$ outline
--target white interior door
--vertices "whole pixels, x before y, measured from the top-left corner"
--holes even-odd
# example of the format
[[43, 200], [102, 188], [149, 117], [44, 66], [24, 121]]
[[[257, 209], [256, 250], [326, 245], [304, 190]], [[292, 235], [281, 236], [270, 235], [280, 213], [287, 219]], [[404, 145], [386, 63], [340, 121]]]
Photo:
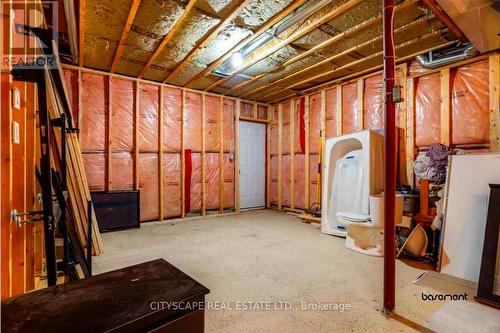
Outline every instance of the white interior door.
[[265, 207], [265, 148], [266, 128], [265, 124], [256, 123], [250, 122], [240, 121], [240, 126], [239, 130], [240, 138], [240, 145], [239, 149], [240, 155], [240, 208], [246, 208]]

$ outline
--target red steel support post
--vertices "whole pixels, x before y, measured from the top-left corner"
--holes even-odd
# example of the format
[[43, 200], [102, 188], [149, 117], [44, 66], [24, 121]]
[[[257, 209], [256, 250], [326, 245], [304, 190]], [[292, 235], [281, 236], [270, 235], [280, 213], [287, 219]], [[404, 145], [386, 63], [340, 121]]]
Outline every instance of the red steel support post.
[[383, 302], [384, 310], [389, 312], [393, 310], [395, 306], [395, 227], [394, 219], [395, 209], [396, 169], [396, 125], [395, 104], [392, 97], [392, 93], [394, 85], [395, 61], [393, 34], [393, 26], [394, 0], [383, 0], [383, 44], [384, 60], [385, 122], [384, 151], [385, 179], [384, 177], [384, 217], [385, 221], [384, 230], [384, 285]]

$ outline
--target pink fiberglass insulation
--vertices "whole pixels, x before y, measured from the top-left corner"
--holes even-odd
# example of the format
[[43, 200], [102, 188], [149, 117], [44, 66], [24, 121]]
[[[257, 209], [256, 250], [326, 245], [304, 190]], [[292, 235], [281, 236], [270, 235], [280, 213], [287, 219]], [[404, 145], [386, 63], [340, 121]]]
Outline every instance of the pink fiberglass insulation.
[[309, 149], [310, 153], [318, 153], [321, 127], [321, 94], [319, 93], [310, 96], [309, 101]]
[[294, 157], [294, 208], [299, 209], [305, 209], [305, 190], [306, 186], [305, 179], [305, 154], [296, 154]]
[[105, 190], [106, 176], [106, 168], [105, 157], [104, 153], [88, 153], [83, 155], [83, 163], [87, 178], [89, 189], [91, 191], [101, 191]]
[[480, 144], [489, 142], [489, 70], [488, 59], [475, 63], [462, 66], [451, 70], [451, 101], [452, 123], [452, 144]]
[[223, 204], [224, 208], [234, 208], [234, 197], [235, 185], [234, 183], [235, 167], [233, 154], [224, 154], [224, 193]]
[[346, 84], [342, 86], [342, 134], [346, 134], [354, 132], [357, 130], [358, 118], [358, 113], [357, 82], [351, 82], [353, 83]]
[[291, 170], [290, 155], [285, 155], [283, 156], [282, 157], [282, 206], [289, 207], [290, 207], [291, 200], [290, 202], [291, 195], [290, 197], [291, 185]]
[[363, 123], [365, 129], [373, 129], [371, 130], [382, 129], [384, 126], [384, 113], [383, 90], [383, 79], [382, 74], [378, 74], [367, 78], [364, 81], [364, 91], [363, 102], [364, 106], [363, 115], [364, 118]]
[[180, 154], [174, 154], [166, 153], [162, 155], [163, 185], [163, 217], [166, 218], [179, 217], [181, 214], [181, 175]]
[[278, 153], [278, 124], [271, 124], [269, 127], [269, 134], [268, 134], [270, 137], [270, 154], [273, 155], [277, 155]]
[[202, 100], [201, 95], [196, 93], [190, 92], [185, 92], [185, 104], [184, 121], [185, 119], [184, 130], [185, 134], [184, 141], [185, 149], [190, 149], [194, 152], [201, 152], [202, 146], [202, 111], [201, 106]]
[[129, 190], [133, 189], [134, 175], [134, 166], [133, 159], [131, 153], [125, 152], [113, 152], [111, 160], [111, 190]]
[[224, 98], [223, 105], [223, 146], [224, 152], [234, 152], [234, 148], [235, 142], [234, 138], [235, 130], [235, 112], [236, 104], [235, 100], [229, 99]]
[[138, 144], [140, 152], [158, 152], [159, 126], [158, 127], [159, 111], [159, 86], [140, 83], [139, 88], [139, 119]]
[[157, 220], [159, 217], [159, 184], [158, 155], [154, 153], [141, 153], [139, 156], [139, 179], [140, 201], [140, 221], [148, 221]]
[[281, 107], [282, 117], [282, 154], [289, 154], [290, 152], [290, 147], [291, 143], [290, 142], [290, 101], [288, 101], [280, 103]]
[[253, 113], [254, 108], [253, 104], [248, 103], [244, 102], [241, 102], [240, 116], [250, 118], [254, 118], [254, 111]]
[[318, 204], [320, 200], [321, 196], [320, 192], [320, 197], [318, 201], [316, 194], [317, 194], [318, 180], [317, 182], [318, 166], [318, 155], [312, 153], [309, 157], [309, 202], [310, 208], [318, 207], [313, 204]]
[[415, 82], [416, 87], [415, 90], [415, 141], [417, 147], [426, 147], [440, 142], [440, 110], [441, 106], [440, 91], [440, 73], [435, 73], [418, 78]]
[[201, 190], [202, 182], [201, 153], [192, 153], [192, 173], [191, 180], [190, 203], [190, 212], [199, 212], [201, 208]]
[[334, 89], [326, 90], [325, 95], [325, 101], [326, 125], [325, 123], [326, 131], [326, 138], [336, 137], [337, 133], [337, 122], [336, 105], [337, 93], [335, 87]]
[[64, 75], [66, 90], [69, 104], [71, 109], [71, 113], [73, 118], [73, 126], [77, 127], [79, 126], [78, 121], [78, 114], [79, 110], [78, 101], [78, 71], [65, 69], [63, 71]]
[[219, 153], [205, 153], [205, 167], [206, 177], [205, 182], [206, 186], [205, 197], [205, 206], [207, 210], [212, 210], [219, 209], [219, 193], [220, 183], [219, 166], [220, 168], [219, 159]]
[[205, 152], [218, 152], [220, 149], [220, 143], [221, 139], [220, 135], [221, 125], [221, 97], [207, 95], [205, 98]]
[[125, 151], [130, 152], [133, 150], [134, 140], [134, 116], [135, 94], [134, 81], [112, 78], [111, 81], [111, 97], [112, 102], [111, 106], [112, 116], [111, 145], [113, 151]]
[[162, 94], [163, 99], [162, 104], [162, 127], [163, 135], [162, 150], [165, 152], [180, 152], [181, 148], [181, 139], [182, 117], [182, 93], [181, 89], [167, 87], [163, 87]]
[[295, 153], [305, 153], [305, 145], [303, 151], [301, 141], [301, 131], [304, 136], [305, 134], [305, 128], [300, 126], [304, 124], [304, 118], [305, 112], [304, 108], [301, 112], [301, 103], [302, 98], [294, 100], [294, 111], [293, 109], [294, 117], [294, 129], [293, 144]]
[[108, 104], [108, 78], [102, 75], [91, 74], [82, 72], [82, 94], [81, 98], [82, 108], [82, 123], [80, 128], [82, 139], [82, 152], [102, 152], [106, 150], [106, 137]]
[[278, 204], [278, 157], [276, 156], [272, 156], [271, 159], [271, 183], [269, 196], [271, 203], [271, 204], [276, 205]]
[[271, 159], [271, 169], [270, 182], [271, 180], [270, 189], [270, 203], [274, 205], [278, 205], [278, 157], [276, 156], [272, 156]]
[[261, 120], [266, 120], [267, 118], [267, 106], [259, 105], [258, 104], [257, 111], [257, 118]]

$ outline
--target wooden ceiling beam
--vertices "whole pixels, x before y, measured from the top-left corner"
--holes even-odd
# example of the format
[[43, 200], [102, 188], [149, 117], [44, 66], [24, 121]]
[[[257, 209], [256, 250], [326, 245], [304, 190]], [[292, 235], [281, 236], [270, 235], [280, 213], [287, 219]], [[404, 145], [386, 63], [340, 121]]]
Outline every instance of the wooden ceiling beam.
[[242, 71], [246, 69], [269, 56], [278, 50], [303, 36], [343, 13], [362, 2], [362, 0], [349, 0], [349, 1], [328, 12], [324, 15], [311, 22], [305, 26], [299, 29], [286, 38], [274, 44], [260, 54], [249, 61], [239, 68], [236, 69], [227, 76], [217, 81], [208, 87], [206, 91], [210, 90], [229, 80]]
[[131, 5], [127, 19], [123, 29], [121, 35], [115, 54], [113, 60], [110, 70], [111, 74], [115, 71], [117, 66], [119, 62], [125, 46], [127, 38], [138, 10], [141, 0], [133, 0]]
[[[367, 20], [343, 32], [333, 36], [320, 43], [316, 45], [310, 49], [291, 58], [285, 62], [276, 69], [263, 75], [258, 75], [253, 78], [238, 85], [228, 90], [226, 93], [230, 94], [232, 92], [256, 81], [257, 80], [282, 70], [288, 66], [298, 61], [319, 51], [324, 48], [344, 39], [353, 34], [378, 23], [382, 21], [382, 15], [378, 15]], [[408, 0], [395, 7], [395, 11], [399, 11], [412, 5], [420, 1], [421, 0]], [[251, 93], [248, 92], [242, 95], [248, 95]]]
[[145, 73], [149, 67], [157, 58], [166, 45], [169, 43], [175, 34], [179, 29], [192, 8], [198, 0], [190, 0], [186, 6], [183, 12], [177, 19], [156, 49], [152, 55], [148, 60], [139, 73], [138, 78], [142, 78]]
[[[321, 73], [307, 78], [303, 80], [296, 82], [288, 86], [266, 94], [260, 97], [264, 99], [269, 96], [275, 95], [283, 92], [288, 91], [293, 88], [301, 85], [321, 78], [351, 67], [369, 60], [379, 56], [383, 55], [383, 51], [379, 51], [368, 56], [354, 61], [336, 68], [332, 70]], [[409, 41], [398, 44], [395, 48], [397, 50], [414, 44], [426, 39], [434, 37], [449, 32], [448, 27], [443, 29], [439, 30], [420, 36]]]
[[[382, 64], [367, 69], [360, 72], [358, 72], [329, 81], [313, 87], [302, 90], [300, 94], [295, 92], [292, 94], [285, 96], [272, 100], [266, 103], [271, 104], [277, 103], [292, 96], [308, 94], [312, 94], [322, 90], [328, 89], [336, 86], [336, 85], [351, 81], [355, 79], [362, 78], [370, 75], [374, 75], [374, 71], [375, 72], [382, 69], [383, 65]], [[460, 41], [458, 40], [451, 41], [444, 44], [437, 45], [422, 51], [397, 59], [396, 63], [400, 64], [411, 59], [420, 54], [427, 53], [427, 52], [457, 44]]]
[[86, 0], [80, 0], [79, 5], [79, 51], [78, 62], [80, 67], [83, 67], [84, 56], [85, 34], [86, 12]]
[[[258, 92], [265, 89], [268, 89], [272, 86], [284, 81], [288, 80], [293, 77], [304, 73], [313, 69], [317, 68], [330, 62], [340, 57], [348, 54], [354, 52], [381, 40], [382, 40], [382, 34], [372, 39], [357, 45], [349, 49], [337, 54], [335, 54], [318, 62], [311, 66], [305, 67], [300, 70], [294, 72], [290, 74], [278, 79], [269, 84], [258, 87], [238, 96], [249, 96]], [[430, 19], [427, 15], [414, 21], [404, 25], [394, 30], [394, 34], [404, 32], [421, 24], [427, 23]], [[235, 88], [233, 88], [228, 91], [229, 92]], [[281, 71], [284, 68], [280, 68]]]
[[189, 81], [187, 82], [185, 86], [188, 87], [192, 86], [200, 79], [222, 64], [231, 57], [232, 54], [240, 50], [249, 43], [251, 42], [271, 28], [277, 23], [279, 22], [305, 2], [305, 0], [296, 0], [284, 9], [276, 14], [271, 18], [264, 24], [257, 29], [254, 33], [250, 35], [245, 38], [232, 48], [223, 55], [209, 65]]
[[223, 29], [241, 12], [250, 1], [251, 0], [241, 0], [238, 6], [235, 7], [220, 23], [210, 30], [208, 34], [203, 37], [202, 39], [188, 54], [167, 76], [162, 83], [165, 83], [173, 77], [180, 69], [197, 55], [199, 51], [210, 43], [219, 33]]

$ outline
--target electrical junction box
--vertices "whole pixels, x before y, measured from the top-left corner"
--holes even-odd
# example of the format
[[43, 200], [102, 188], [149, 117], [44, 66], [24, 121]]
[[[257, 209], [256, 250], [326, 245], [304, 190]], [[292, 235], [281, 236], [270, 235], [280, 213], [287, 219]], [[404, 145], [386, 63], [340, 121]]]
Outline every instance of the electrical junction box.
[[12, 140], [14, 144], [20, 144], [19, 122], [13, 121], [12, 126]]

